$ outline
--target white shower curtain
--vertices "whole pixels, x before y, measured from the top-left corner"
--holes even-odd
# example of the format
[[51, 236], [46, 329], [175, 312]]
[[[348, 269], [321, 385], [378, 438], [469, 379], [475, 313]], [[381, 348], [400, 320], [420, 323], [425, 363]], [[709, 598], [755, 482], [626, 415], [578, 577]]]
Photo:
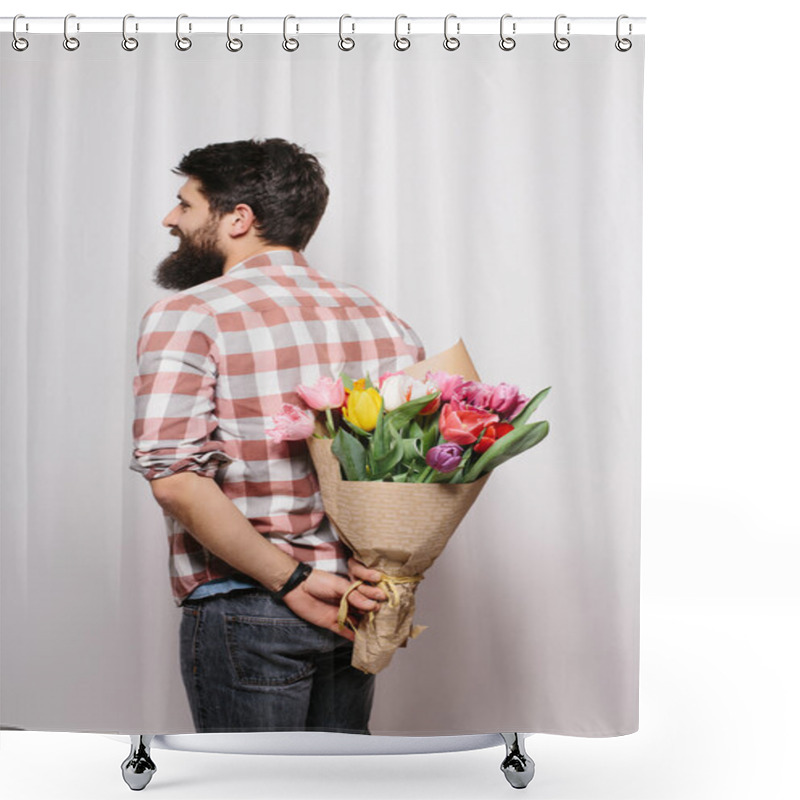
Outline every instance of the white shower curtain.
[[40, 730], [179, 733], [193, 730], [178, 670], [177, 633], [180, 616], [170, 597], [165, 523], [144, 479], [129, 470], [136, 338], [141, 315], [164, 292], [152, 283], [153, 268], [174, 246], [161, 222], [183, 180], [170, 172], [187, 151], [212, 142], [281, 136], [317, 154], [326, 171], [332, 201], [305, 255], [319, 272], [362, 286], [413, 326], [432, 355], [463, 337], [483, 380], [516, 382], [528, 394], [553, 386], [540, 414], [552, 427], [544, 443], [499, 468], [418, 592], [416, 622], [430, 626], [377, 677], [372, 734], [443, 735], [513, 731], [613, 737], [638, 728], [641, 315], [641, 128], [644, 39], [636, 35], [631, 51], [619, 52], [611, 35], [573, 36], [569, 51], [556, 52], [551, 35], [521, 36], [514, 51], [502, 52], [496, 36], [470, 36], [454, 53], [443, 49], [441, 36], [419, 35], [406, 53], [394, 50], [391, 35], [360, 35], [352, 52], [341, 52], [336, 34], [303, 37], [296, 53], [284, 52], [279, 35], [245, 36], [241, 52], [228, 52], [224, 35], [196, 36], [190, 51], [178, 52], [172, 34], [141, 35], [138, 50], [125, 53], [116, 34], [86, 34], [77, 52], [64, 51], [61, 35], [37, 35], [25, 53], [3, 46], [1, 143], [2, 259], [2, 648], [1, 725]]

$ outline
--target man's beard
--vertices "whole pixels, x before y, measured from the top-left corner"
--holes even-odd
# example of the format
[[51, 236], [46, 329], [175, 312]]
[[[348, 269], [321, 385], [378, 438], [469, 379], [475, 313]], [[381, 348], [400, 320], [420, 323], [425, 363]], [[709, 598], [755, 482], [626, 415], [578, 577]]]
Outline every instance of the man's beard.
[[224, 254], [219, 250], [214, 240], [217, 228], [218, 220], [212, 218], [205, 227], [188, 236], [180, 235], [180, 243], [176, 251], [165, 258], [158, 266], [154, 275], [154, 281], [163, 288], [181, 291], [221, 276], [226, 259]]

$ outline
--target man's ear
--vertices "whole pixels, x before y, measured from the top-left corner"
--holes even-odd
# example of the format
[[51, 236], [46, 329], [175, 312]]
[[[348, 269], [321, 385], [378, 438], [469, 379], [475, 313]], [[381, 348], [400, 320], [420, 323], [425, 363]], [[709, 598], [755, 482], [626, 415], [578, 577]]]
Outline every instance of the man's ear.
[[232, 212], [226, 215], [228, 218], [226, 227], [229, 235], [233, 238], [238, 238], [248, 233], [255, 224], [255, 218], [252, 210], [250, 206], [242, 203], [237, 205]]

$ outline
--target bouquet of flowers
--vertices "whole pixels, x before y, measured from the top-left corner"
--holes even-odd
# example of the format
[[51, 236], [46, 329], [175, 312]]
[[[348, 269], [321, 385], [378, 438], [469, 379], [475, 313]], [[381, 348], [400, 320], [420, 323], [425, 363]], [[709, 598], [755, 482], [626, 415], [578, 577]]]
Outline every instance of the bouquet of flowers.
[[[549, 391], [549, 387], [529, 399], [509, 384], [488, 385], [481, 382], [461, 340], [454, 348], [402, 371], [381, 376], [376, 387], [368, 376], [355, 380], [343, 374], [338, 380], [322, 376], [313, 387], [299, 386], [296, 391], [310, 409], [322, 413], [321, 419], [295, 405], [285, 404], [280, 414], [273, 417], [266, 434], [277, 441], [306, 439], [316, 469], [326, 514], [356, 559], [384, 575], [378, 585], [386, 594], [389, 602], [363, 617], [356, 628], [352, 666], [374, 675], [388, 665], [396, 649], [421, 633], [425, 626], [413, 625], [416, 588], [480, 493], [493, 468], [539, 443], [549, 432], [547, 421], [527, 422]], [[356, 580], [342, 599], [338, 624], [349, 624], [347, 596], [362, 583]]]

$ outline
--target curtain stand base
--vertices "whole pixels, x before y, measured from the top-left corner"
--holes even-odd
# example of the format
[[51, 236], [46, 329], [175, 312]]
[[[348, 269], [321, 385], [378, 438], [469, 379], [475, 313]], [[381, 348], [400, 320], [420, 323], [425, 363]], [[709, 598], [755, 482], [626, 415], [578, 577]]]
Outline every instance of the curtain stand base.
[[[155, 735], [130, 734], [131, 751], [121, 766], [123, 779], [132, 790], [139, 791], [145, 788], [149, 783], [157, 769], [151, 757], [150, 745]], [[500, 733], [506, 747], [506, 756], [500, 767], [508, 782], [514, 788], [525, 789], [534, 777], [535, 764], [525, 750], [524, 743], [524, 735], [519, 733]]]

